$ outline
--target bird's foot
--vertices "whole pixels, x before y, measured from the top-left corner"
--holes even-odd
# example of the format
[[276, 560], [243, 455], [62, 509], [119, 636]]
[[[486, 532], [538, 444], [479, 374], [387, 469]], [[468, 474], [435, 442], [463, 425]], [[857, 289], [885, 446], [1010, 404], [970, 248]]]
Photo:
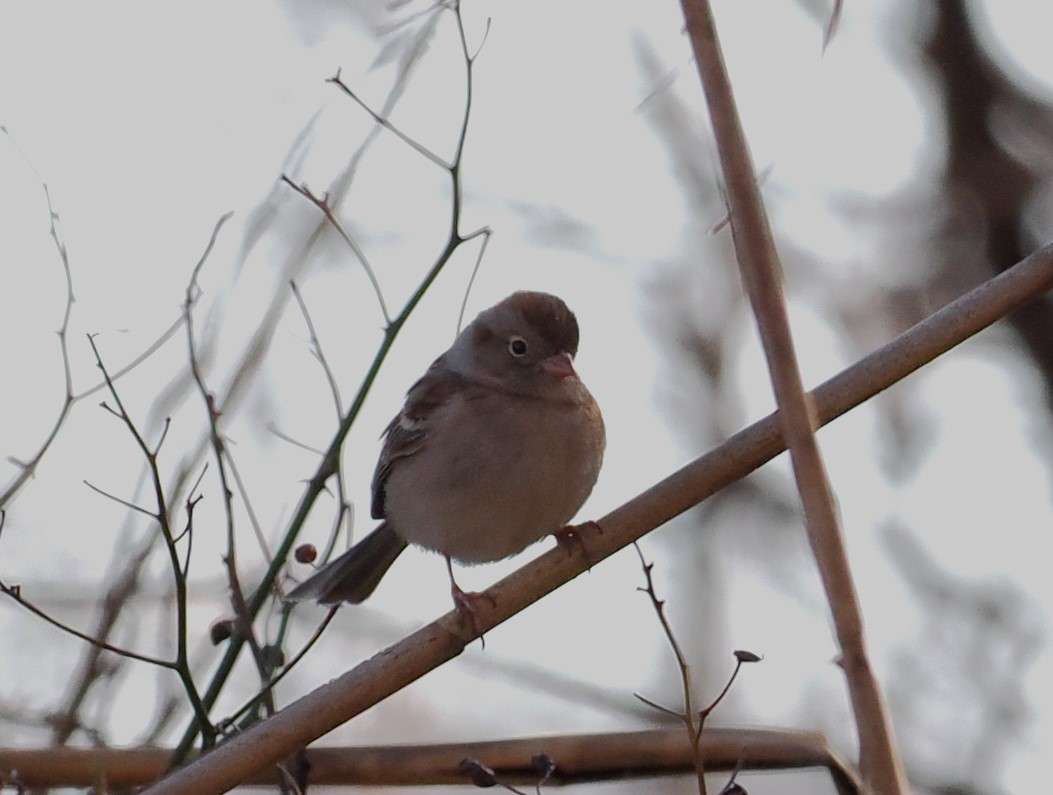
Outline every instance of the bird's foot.
[[577, 525], [568, 525], [553, 533], [558, 545], [566, 549], [572, 555], [577, 551], [585, 558], [589, 569], [600, 560], [590, 552], [585, 537], [590, 534], [597, 535], [602, 535], [603, 531], [598, 523], [590, 520]]
[[481, 602], [487, 602], [491, 608], [496, 606], [496, 601], [491, 594], [484, 592], [467, 592], [461, 589], [456, 583], [451, 582], [451, 593], [457, 612], [469, 625], [473, 635], [479, 638], [483, 649], [485, 649], [485, 639], [478, 620], [478, 607]]

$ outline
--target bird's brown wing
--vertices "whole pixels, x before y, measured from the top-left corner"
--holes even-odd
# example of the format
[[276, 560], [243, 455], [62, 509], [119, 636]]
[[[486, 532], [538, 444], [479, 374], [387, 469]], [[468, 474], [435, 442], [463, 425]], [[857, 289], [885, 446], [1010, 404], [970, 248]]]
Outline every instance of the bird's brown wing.
[[417, 453], [426, 443], [428, 428], [436, 413], [455, 393], [463, 388], [465, 379], [449, 369], [441, 356], [431, 365], [426, 373], [409, 390], [403, 407], [386, 428], [383, 435], [384, 442], [374, 473], [372, 484], [371, 516], [375, 519], [385, 518], [385, 484], [392, 469], [398, 460]]

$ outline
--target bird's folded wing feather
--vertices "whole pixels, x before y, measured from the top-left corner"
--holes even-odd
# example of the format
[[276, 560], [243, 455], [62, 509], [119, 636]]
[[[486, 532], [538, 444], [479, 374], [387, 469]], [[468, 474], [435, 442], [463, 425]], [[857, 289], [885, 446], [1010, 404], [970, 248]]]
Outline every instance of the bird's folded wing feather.
[[385, 518], [385, 483], [392, 468], [399, 459], [416, 454], [425, 444], [429, 422], [436, 412], [455, 394], [464, 388], [465, 379], [447, 367], [441, 356], [409, 390], [403, 408], [388, 425], [383, 434], [384, 441], [372, 481], [371, 515], [375, 519]]

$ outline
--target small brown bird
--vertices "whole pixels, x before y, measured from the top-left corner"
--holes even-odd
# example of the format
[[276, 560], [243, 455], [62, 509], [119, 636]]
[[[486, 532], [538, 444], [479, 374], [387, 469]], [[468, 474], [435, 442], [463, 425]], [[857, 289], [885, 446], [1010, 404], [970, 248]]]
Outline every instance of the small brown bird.
[[455, 583], [451, 560], [471, 564], [495, 561], [516, 554], [533, 543], [564, 528], [588, 497], [597, 479], [605, 447], [605, 429], [598, 406], [575, 372], [573, 362], [580, 336], [575, 317], [560, 298], [542, 292], [516, 292], [478, 316], [408, 391], [404, 406], [388, 426], [372, 483], [372, 517], [385, 520], [371, 533], [288, 594], [290, 601], [314, 599], [324, 604], [364, 601], [409, 542], [439, 553], [446, 558], [455, 605], [471, 610], [469, 598]]

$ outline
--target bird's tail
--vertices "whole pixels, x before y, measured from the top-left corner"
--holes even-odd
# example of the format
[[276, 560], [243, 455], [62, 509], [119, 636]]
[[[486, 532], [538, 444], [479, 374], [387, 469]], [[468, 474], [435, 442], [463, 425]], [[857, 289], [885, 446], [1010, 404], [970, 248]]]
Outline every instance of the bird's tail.
[[287, 594], [286, 598], [294, 602], [315, 600], [322, 604], [334, 605], [344, 601], [357, 604], [362, 602], [374, 591], [384, 574], [406, 547], [407, 543], [385, 522], [380, 525], [367, 536]]

